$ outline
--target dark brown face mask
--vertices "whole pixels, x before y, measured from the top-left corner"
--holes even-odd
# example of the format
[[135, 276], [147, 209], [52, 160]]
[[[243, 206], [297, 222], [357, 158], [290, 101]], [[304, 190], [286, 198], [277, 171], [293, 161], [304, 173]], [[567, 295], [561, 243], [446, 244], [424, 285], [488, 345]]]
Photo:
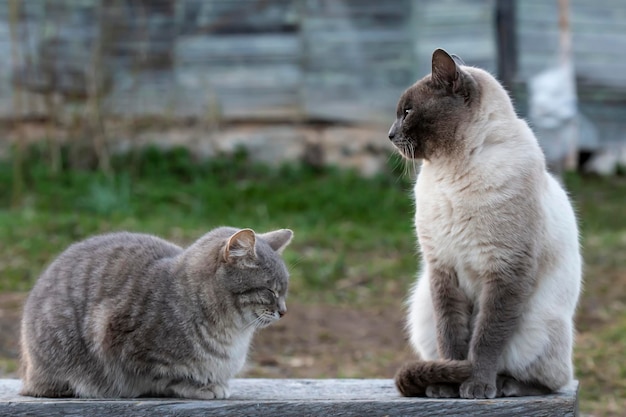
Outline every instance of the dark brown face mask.
[[480, 93], [477, 84], [470, 74], [463, 70], [463, 60], [455, 55], [450, 55], [443, 50], [439, 49], [433, 53], [432, 64], [432, 72], [407, 89], [399, 99], [396, 111], [396, 118], [389, 130], [388, 137], [403, 156], [409, 159], [431, 159], [432, 157], [449, 155], [461, 146], [456, 135], [459, 125], [470, 118]]

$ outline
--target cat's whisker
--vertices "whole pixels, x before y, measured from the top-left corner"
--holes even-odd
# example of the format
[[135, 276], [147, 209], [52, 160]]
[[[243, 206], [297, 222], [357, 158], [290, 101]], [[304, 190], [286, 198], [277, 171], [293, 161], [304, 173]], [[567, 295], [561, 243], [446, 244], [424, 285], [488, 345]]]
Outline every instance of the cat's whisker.
[[[411, 168], [413, 164], [410, 162], [412, 162], [410, 159], [406, 158], [404, 158], [404, 168], [405, 170], [404, 175], [405, 175], [410, 178], [411, 178]], [[411, 143], [409, 143], [409, 150], [411, 154], [412, 156], [413, 154], [413, 144]]]
[[270, 322], [274, 321], [275, 317], [267, 311], [265, 311], [259, 315], [253, 320], [244, 327], [244, 329], [247, 329], [253, 326], [255, 330], [265, 326], [262, 326], [268, 322]]
[[[408, 168], [412, 170], [411, 174], [411, 178], [414, 179], [417, 177], [419, 170], [419, 163], [416, 159], [412, 159], [407, 162], [411, 165]], [[413, 144], [411, 142], [411, 154], [415, 156], [415, 149]]]
[[251, 327], [253, 327], [255, 330], [258, 329], [258, 325], [262, 322], [262, 316], [257, 316], [257, 317], [246, 325], [244, 326], [244, 330], [246, 330], [250, 328]]
[[419, 173], [420, 167], [420, 163], [414, 159], [413, 158], [410, 162], [412, 171], [411, 176], [412, 179], [415, 179]]
[[[391, 166], [393, 172], [401, 171], [401, 175], [396, 176], [394, 180], [396, 184], [401, 182], [402, 178], [406, 176], [406, 166], [403, 158], [397, 158], [398, 152], [389, 153], [387, 158], [387, 162], [389, 166]], [[401, 154], [400, 152], [400, 156], [402, 156]]]
[[[405, 170], [404, 175], [412, 179], [415, 178], [415, 160], [407, 158], [404, 158], [404, 166]], [[409, 155], [414, 155], [415, 153], [414, 146], [412, 142], [408, 142], [407, 146], [407, 150]]]
[[293, 261], [286, 265], [290, 273], [293, 271], [295, 267], [300, 265], [306, 258], [304, 256], [300, 256]]

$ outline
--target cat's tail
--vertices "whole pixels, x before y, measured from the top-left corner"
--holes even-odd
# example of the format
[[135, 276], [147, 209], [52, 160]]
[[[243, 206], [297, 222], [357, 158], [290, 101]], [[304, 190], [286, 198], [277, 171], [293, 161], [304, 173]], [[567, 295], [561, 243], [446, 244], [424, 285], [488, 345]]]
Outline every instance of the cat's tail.
[[446, 383], [455, 384], [461, 384], [470, 377], [472, 367], [469, 361], [465, 360], [438, 360], [436, 361], [418, 361], [406, 363], [400, 368], [396, 375], [395, 380], [396, 386], [402, 395], [408, 397], [425, 396], [426, 389], [429, 385]]

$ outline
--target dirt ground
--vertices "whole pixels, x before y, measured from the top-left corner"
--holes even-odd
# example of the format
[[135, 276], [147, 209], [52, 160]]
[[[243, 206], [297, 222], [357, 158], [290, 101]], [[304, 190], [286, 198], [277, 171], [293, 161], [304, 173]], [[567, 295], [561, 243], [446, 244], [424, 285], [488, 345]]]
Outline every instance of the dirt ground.
[[[403, 329], [403, 314], [401, 303], [394, 307], [347, 308], [333, 305], [305, 305], [292, 303], [288, 305], [288, 314], [277, 323], [257, 333], [245, 371], [239, 376], [246, 377], [290, 378], [392, 378], [400, 364], [412, 357]], [[26, 293], [0, 294], [0, 377], [17, 377], [18, 338], [21, 309]]]

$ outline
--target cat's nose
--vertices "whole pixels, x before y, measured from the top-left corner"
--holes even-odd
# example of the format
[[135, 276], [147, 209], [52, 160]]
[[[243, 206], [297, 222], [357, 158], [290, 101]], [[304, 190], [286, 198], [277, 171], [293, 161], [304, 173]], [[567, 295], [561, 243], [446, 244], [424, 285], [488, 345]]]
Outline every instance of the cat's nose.
[[394, 123], [391, 127], [388, 133], [388, 136], [390, 140], [393, 140], [395, 137], [397, 132], [396, 123]]
[[279, 318], [281, 318], [286, 314], [287, 310], [287, 308], [285, 300], [282, 296], [281, 298], [279, 298], [277, 307], [277, 311], [279, 315]]

